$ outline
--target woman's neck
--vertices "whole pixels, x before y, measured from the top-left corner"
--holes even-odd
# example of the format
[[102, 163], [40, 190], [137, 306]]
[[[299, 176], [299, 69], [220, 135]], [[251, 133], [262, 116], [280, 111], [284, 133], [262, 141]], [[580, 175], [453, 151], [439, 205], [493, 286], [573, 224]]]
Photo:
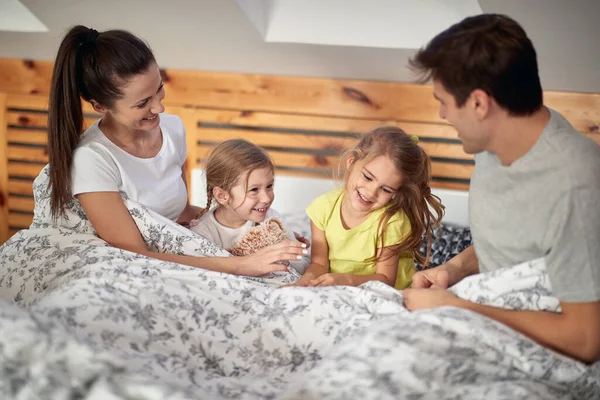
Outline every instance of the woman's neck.
[[241, 227], [248, 222], [248, 221], [241, 218], [234, 212], [226, 206], [221, 205], [216, 208], [214, 212], [214, 216], [217, 222], [222, 225], [229, 228], [236, 229]]
[[145, 131], [133, 130], [119, 123], [107, 113], [102, 119], [99, 124], [99, 128], [106, 137], [113, 143], [127, 152], [137, 157], [144, 158], [150, 158], [155, 156], [160, 150], [162, 146], [162, 134], [159, 126], [150, 131]]

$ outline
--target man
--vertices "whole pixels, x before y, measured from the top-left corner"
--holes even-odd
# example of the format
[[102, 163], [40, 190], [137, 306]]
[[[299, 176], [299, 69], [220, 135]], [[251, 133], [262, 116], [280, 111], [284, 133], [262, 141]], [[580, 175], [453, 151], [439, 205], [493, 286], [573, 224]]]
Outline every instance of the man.
[[[475, 167], [470, 188], [470, 222], [474, 245], [439, 267], [415, 274], [411, 288], [404, 291], [405, 304], [409, 311], [449, 305], [469, 309], [503, 323], [528, 336], [542, 345], [589, 364], [600, 359], [600, 200], [600, 147], [590, 139], [579, 133], [558, 113], [544, 107], [535, 49], [521, 26], [507, 16], [486, 14], [468, 18], [439, 34], [409, 62], [423, 76], [423, 80], [433, 79], [434, 96], [439, 102], [439, 114], [456, 128], [465, 152], [475, 155]], [[562, 313], [535, 311], [512, 311], [481, 305], [457, 298], [446, 289], [469, 275], [507, 267], [543, 256], [554, 294], [560, 301]]]

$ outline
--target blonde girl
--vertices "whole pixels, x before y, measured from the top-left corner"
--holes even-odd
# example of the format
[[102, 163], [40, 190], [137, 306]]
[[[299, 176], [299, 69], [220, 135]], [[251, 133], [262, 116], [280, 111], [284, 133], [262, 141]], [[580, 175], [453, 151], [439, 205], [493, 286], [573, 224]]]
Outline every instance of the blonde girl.
[[345, 166], [344, 187], [327, 193], [317, 198], [306, 210], [311, 220], [312, 244], [312, 261], [307, 271], [295, 285], [300, 286], [358, 285], [376, 279], [400, 290], [409, 286], [415, 270], [414, 261], [426, 262], [419, 250], [423, 237], [431, 237], [434, 226], [438, 225], [443, 215], [444, 207], [430, 189], [431, 169], [429, 158], [418, 144], [418, 139], [393, 126], [383, 126], [375, 129], [364, 135], [356, 147], [344, 155], [340, 165]]
[[[241, 139], [233, 139], [222, 142], [211, 152], [206, 165], [207, 197], [207, 206], [199, 221], [192, 221], [191, 229], [225, 249], [232, 247], [251, 228], [261, 223], [266, 219], [272, 217], [280, 218], [279, 213], [270, 207], [275, 198], [274, 189], [274, 166], [268, 154], [260, 147], [248, 141]], [[310, 262], [305, 249], [304, 256], [298, 256], [296, 261], [291, 263], [292, 267], [302, 274]], [[288, 229], [290, 240], [295, 241], [292, 231]]]

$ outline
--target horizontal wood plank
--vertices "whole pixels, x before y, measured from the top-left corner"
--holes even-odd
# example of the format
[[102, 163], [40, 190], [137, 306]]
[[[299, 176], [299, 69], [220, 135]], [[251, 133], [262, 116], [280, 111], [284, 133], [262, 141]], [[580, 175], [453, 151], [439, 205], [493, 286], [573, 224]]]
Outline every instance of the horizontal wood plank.
[[434, 138], [457, 139], [457, 133], [453, 127], [444, 123], [413, 123], [409, 122], [383, 119], [378, 120], [368, 119], [342, 118], [320, 116], [244, 111], [220, 109], [197, 109], [195, 115], [199, 123], [208, 123], [254, 127], [264, 127], [282, 129], [290, 129], [329, 132], [365, 133], [378, 126], [387, 125], [398, 126], [408, 133], [426, 137]]
[[446, 189], [462, 191], [468, 191], [469, 189], [469, 184], [466, 183], [454, 182], [435, 180], [433, 180], [430, 184], [431, 188]]
[[[8, 109], [17, 109], [47, 112], [49, 103], [48, 91], [41, 95], [37, 94], [25, 94], [26, 88], [22, 86], [21, 90], [11, 90], [5, 87], [3, 91], [9, 93], [7, 104]], [[0, 59], [0, 65], [4, 64], [4, 60]], [[0, 79], [3, 78], [0, 71]]]
[[[333, 175], [339, 167], [339, 157], [335, 156], [324, 156], [309, 154], [274, 151], [268, 151], [276, 167], [291, 168], [295, 168], [299, 169], [304, 168], [317, 169], [325, 175]], [[432, 175], [438, 177], [460, 179], [470, 179], [474, 168], [473, 164], [464, 164], [434, 161], [432, 163]], [[213, 147], [211, 146], [199, 146], [199, 154], [209, 154]], [[198, 166], [202, 167], [202, 162]]]
[[8, 186], [9, 198], [11, 193], [12, 194], [27, 195], [32, 196], [33, 194], [33, 182], [26, 180], [8, 179]]
[[[162, 70], [166, 90], [165, 105], [190, 106], [209, 108], [223, 108], [311, 115], [357, 118], [398, 120], [418, 122], [442, 122], [438, 115], [438, 105], [433, 98], [431, 86], [391, 82], [327, 79], [264, 75], [178, 70]], [[0, 59], [0, 90], [12, 94], [37, 94], [41, 97], [48, 96], [52, 69], [52, 61], [28, 61], [17, 59]], [[590, 133], [600, 125], [600, 94], [554, 92], [549, 91], [545, 93], [545, 103], [560, 112], [581, 132]]]
[[[263, 147], [275, 147], [295, 149], [299, 148], [315, 150], [323, 150], [335, 152], [339, 152], [347, 150], [353, 147], [358, 142], [358, 138], [350, 137], [342, 137], [327, 135], [314, 135], [292, 134], [236, 129], [227, 129], [199, 128], [197, 136], [201, 144], [205, 142], [220, 142], [225, 140], [242, 138]], [[419, 144], [430, 157], [436, 157], [472, 160], [473, 156], [465, 153], [461, 144], [453, 143], [445, 143], [421, 141]]]
[[9, 213], [8, 221], [9, 223], [9, 227], [15, 229], [13, 228], [17, 228], [24, 229], [29, 228], [33, 220], [33, 215], [31, 214], [13, 213]]
[[24, 129], [8, 128], [7, 131], [7, 139], [9, 143], [16, 144], [20, 143], [25, 144], [47, 145], [48, 141], [48, 135], [47, 131], [41, 130]]
[[474, 169], [474, 165], [470, 164], [461, 164], [445, 162], [440, 162], [435, 161], [431, 162], [432, 170], [431, 172], [433, 177], [439, 177], [461, 179], [470, 179], [472, 175]]
[[[24, 127], [47, 128], [48, 120], [48, 115], [45, 113], [39, 113], [23, 111], [9, 111], [7, 114], [7, 124], [11, 126]], [[97, 120], [97, 117], [84, 117], [84, 130]]]
[[44, 167], [46, 165], [44, 164], [25, 163], [19, 162], [12, 162], [12, 161], [8, 163], [8, 175], [15, 177], [28, 177], [32, 179], [36, 178]]
[[[5, 63], [6, 59], [0, 59], [0, 91], [3, 91], [9, 94], [7, 104], [8, 109], [15, 109], [35, 111], [42, 111], [47, 112], [49, 104], [49, 80], [47, 89], [44, 90], [38, 93], [36, 89], [32, 90], [36, 93], [29, 94], [25, 92], [30, 85], [31, 84], [27, 84], [19, 90], [12, 90], [8, 87], [15, 87], [12, 85], [6, 85], [3, 79], [7, 78], [3, 74], [2, 67]], [[97, 114], [97, 113], [90, 104], [82, 100], [82, 109], [84, 113], [89, 114]]]
[[[279, 167], [306, 168], [310, 168], [323, 170], [325, 173], [329, 173], [334, 167], [337, 167], [338, 157], [334, 156], [324, 156], [309, 154], [274, 151], [268, 151], [275, 165]], [[198, 146], [198, 154], [202, 157], [206, 157], [215, 146]]]
[[18, 211], [33, 212], [35, 206], [34, 203], [34, 199], [29, 197], [25, 197], [9, 196], [8, 203], [8, 207], [10, 211]]
[[579, 132], [586, 133], [590, 133], [599, 132], [600, 128], [600, 94], [564, 92], [544, 92], [544, 101], [545, 105], [561, 113]]
[[8, 153], [8, 157], [9, 161], [29, 161], [43, 163], [48, 163], [48, 156], [47, 149], [43, 148], [22, 146], [16, 145], [7, 145]]

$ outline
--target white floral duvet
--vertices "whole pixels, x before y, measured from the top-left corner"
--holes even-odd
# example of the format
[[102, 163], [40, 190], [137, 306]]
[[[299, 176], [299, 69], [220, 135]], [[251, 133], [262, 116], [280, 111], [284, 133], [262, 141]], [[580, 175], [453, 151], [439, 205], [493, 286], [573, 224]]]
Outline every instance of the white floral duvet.
[[[360, 287], [302, 288], [278, 288], [298, 277], [288, 273], [261, 278], [243, 278], [162, 262], [110, 247], [96, 236], [76, 201], [72, 203], [66, 217], [52, 225], [48, 212], [47, 174], [44, 169], [34, 184], [36, 203], [34, 223], [0, 247], [0, 357], [0, 399], [440, 399], [600, 399], [600, 370], [597, 364], [589, 367], [546, 349], [505, 326], [471, 312], [450, 307], [410, 313], [402, 305], [402, 293], [379, 283], [369, 283]], [[458, 296], [504, 308], [559, 311], [558, 302], [553, 298], [542, 259], [497, 272], [469, 278], [452, 289]], [[161, 251], [197, 255], [229, 255], [191, 232], [127, 200], [127, 205], [149, 246]]]

